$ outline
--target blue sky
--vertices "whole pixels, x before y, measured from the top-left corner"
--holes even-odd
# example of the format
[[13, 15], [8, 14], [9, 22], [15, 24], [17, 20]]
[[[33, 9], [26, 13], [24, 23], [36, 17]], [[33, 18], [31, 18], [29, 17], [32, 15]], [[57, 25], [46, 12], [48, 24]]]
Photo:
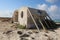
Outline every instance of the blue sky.
[[11, 17], [14, 11], [15, 10], [24, 6], [35, 8], [43, 10], [46, 10], [48, 14], [49, 14], [52, 19], [60, 19], [60, 1], [58, 0], [0, 0], [0, 17]]

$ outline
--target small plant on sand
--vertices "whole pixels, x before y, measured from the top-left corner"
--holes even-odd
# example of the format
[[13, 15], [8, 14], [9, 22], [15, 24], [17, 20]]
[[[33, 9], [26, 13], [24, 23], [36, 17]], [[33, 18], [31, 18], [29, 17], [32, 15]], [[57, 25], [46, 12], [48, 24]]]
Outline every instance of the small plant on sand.
[[17, 23], [17, 28], [21, 29], [25, 29], [27, 27], [19, 24], [18, 25]]

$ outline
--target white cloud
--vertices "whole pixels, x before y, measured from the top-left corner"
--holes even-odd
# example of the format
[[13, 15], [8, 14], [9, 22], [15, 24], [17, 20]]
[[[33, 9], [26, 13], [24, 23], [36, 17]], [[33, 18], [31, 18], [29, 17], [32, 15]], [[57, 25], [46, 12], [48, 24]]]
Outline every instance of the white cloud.
[[54, 13], [58, 11], [58, 7], [56, 5], [52, 5], [52, 7], [51, 5], [49, 9], [47, 9], [51, 12], [55, 12]]
[[8, 10], [3, 10], [5, 11], [0, 10], [0, 17], [11, 17], [12, 15], [12, 11]]
[[38, 7], [36, 8], [47, 11], [51, 18], [55, 19], [59, 19], [60, 15], [60, 7], [59, 7], [55, 5], [48, 6], [47, 4], [41, 4], [36, 6]]
[[55, 5], [51, 5], [48, 9], [48, 10], [50, 14], [51, 15], [53, 16], [51, 17], [58, 19], [60, 16], [60, 11], [59, 7]]
[[46, 2], [53, 3], [57, 2], [59, 0], [46, 0]]
[[45, 10], [47, 10], [48, 6], [45, 4], [38, 4], [38, 9]]

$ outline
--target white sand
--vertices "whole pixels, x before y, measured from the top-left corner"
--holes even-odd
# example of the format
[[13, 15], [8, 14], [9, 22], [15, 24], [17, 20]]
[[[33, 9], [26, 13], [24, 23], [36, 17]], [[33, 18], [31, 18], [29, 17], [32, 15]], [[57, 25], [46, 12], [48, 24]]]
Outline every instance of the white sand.
[[[11, 28], [11, 26], [12, 24], [9, 24], [7, 23], [5, 24], [5, 26], [2, 26], [0, 27], [0, 40], [60, 40], [60, 28], [58, 28], [58, 29], [54, 30], [55, 32], [52, 31], [48, 31], [48, 33], [46, 33], [44, 31], [40, 31], [40, 33], [37, 32], [36, 30], [23, 30], [23, 29], [15, 29], [15, 28], [13, 28], [13, 27]], [[22, 35], [24, 35], [24, 34], [28, 34], [29, 36], [28, 37], [21, 37]], [[16, 32], [21, 31], [22, 32], [22, 34], [19, 34]], [[12, 32], [9, 32], [8, 34], [7, 31], [10, 31], [11, 30]], [[4, 25], [3, 22], [2, 25]], [[0, 24], [1, 25], [1, 24]], [[6, 26], [7, 25], [7, 26]], [[7, 34], [6, 33], [7, 33]]]

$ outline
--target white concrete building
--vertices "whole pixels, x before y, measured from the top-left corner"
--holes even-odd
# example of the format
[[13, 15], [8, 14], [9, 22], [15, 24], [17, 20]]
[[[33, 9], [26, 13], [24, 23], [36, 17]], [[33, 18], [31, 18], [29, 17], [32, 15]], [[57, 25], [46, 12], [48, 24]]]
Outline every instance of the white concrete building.
[[[39, 19], [41, 19], [41, 20], [45, 20], [47, 17], [49, 19], [50, 18], [44, 10], [34, 9], [35, 8], [23, 7], [15, 11], [13, 16], [13, 20], [14, 22], [18, 22], [20, 25], [27, 26], [27, 27], [32, 27], [36, 25], [34, 23], [32, 19], [31, 14], [33, 16], [34, 19], [37, 24], [39, 24]], [[47, 16], [48, 16], [48, 17]], [[49, 18], [48, 17], [49, 17]]]

